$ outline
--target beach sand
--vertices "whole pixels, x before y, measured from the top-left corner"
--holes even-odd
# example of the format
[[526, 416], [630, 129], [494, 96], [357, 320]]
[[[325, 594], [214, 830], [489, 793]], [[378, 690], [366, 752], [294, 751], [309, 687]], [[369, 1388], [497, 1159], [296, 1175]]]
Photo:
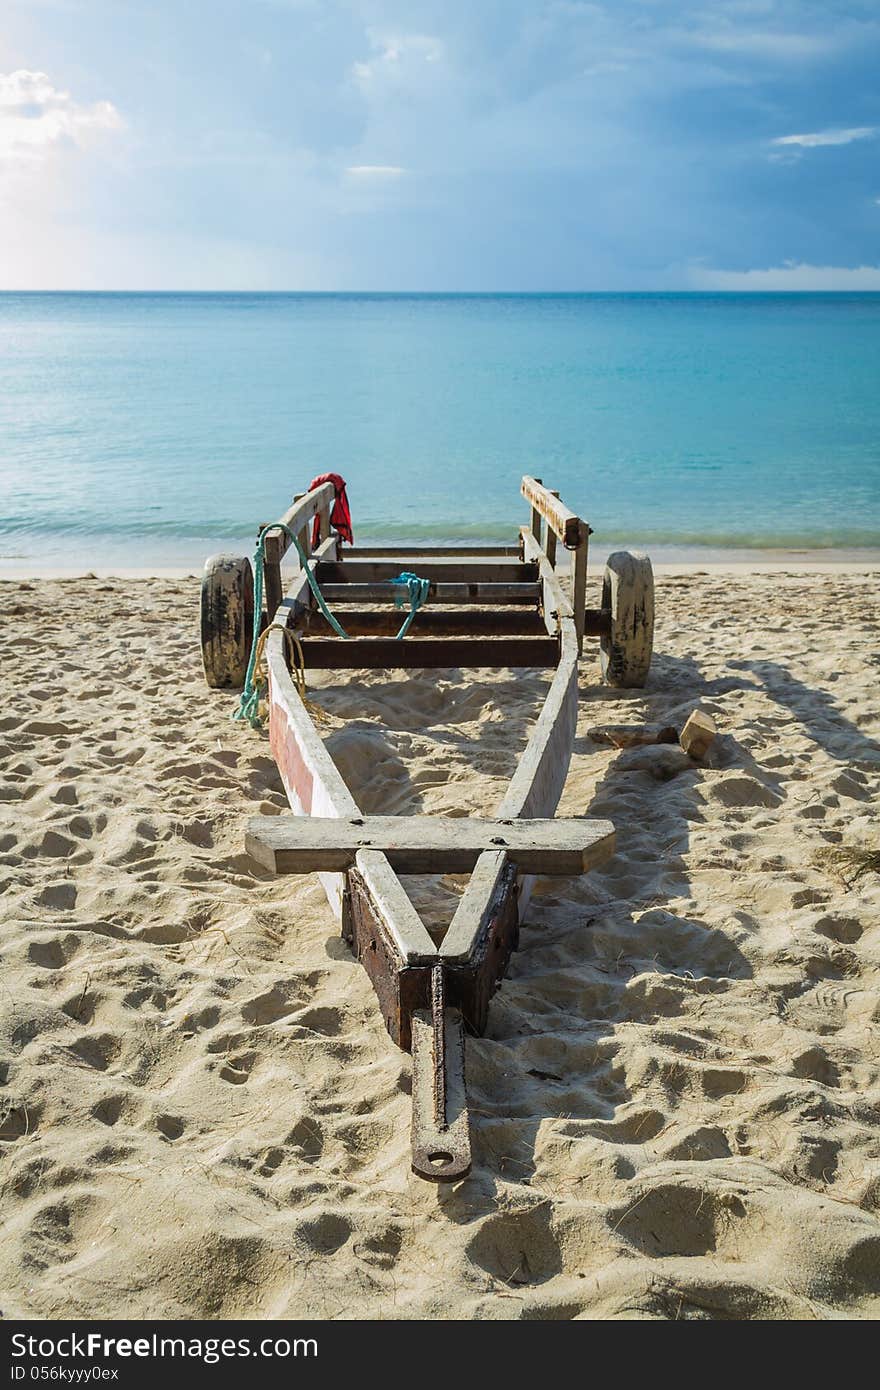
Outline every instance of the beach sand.
[[[618, 855], [589, 878], [540, 882], [485, 1037], [467, 1041], [474, 1171], [451, 1190], [426, 1184], [409, 1173], [410, 1059], [388, 1040], [368, 978], [346, 951], [316, 878], [272, 880], [242, 850], [246, 817], [287, 809], [265, 736], [230, 721], [235, 696], [205, 688], [198, 654], [197, 579], [28, 580], [2, 584], [2, 967], [0, 1046], [3, 1224], [0, 1270], [4, 1314], [45, 1318], [820, 1318], [880, 1316], [880, 884], [875, 873], [854, 881], [820, 858], [831, 847], [879, 843], [880, 717], [878, 571], [660, 575], [655, 665], [646, 691], [612, 692], [600, 687], [595, 646], [582, 663], [579, 737], [559, 814], [608, 816], [617, 824]], [[332, 751], [365, 811], [488, 813], [498, 803], [547, 684], [537, 673], [447, 672], [319, 680]], [[695, 704], [715, 716], [721, 733], [705, 766], [666, 746], [616, 751], [589, 738], [592, 725], [652, 720], [680, 723]], [[448, 909], [455, 885], [412, 885], [418, 902]]]

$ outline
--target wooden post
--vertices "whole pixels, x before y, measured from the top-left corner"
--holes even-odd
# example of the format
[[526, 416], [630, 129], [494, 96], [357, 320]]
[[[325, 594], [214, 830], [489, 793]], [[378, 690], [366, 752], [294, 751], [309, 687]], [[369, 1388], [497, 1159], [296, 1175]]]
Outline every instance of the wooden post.
[[585, 623], [588, 544], [590, 529], [586, 522], [581, 521], [580, 526], [580, 537], [578, 545], [573, 554], [572, 604], [578, 644], [578, 654], [582, 654]]
[[[297, 531], [297, 540], [307, 558], [310, 553], [309, 539], [311, 534], [311, 522], [307, 519], [303, 526]], [[308, 496], [307, 492], [294, 495], [293, 504], [294, 507]]]
[[[264, 540], [264, 580], [267, 615], [271, 623], [283, 598], [283, 585], [281, 573], [281, 559], [278, 533], [268, 533]], [[255, 619], [259, 623], [259, 615], [255, 615]]]
[[[557, 546], [557, 537], [555, 532], [552, 527], [548, 522], [546, 526], [545, 539], [545, 553], [550, 564], [555, 567]], [[554, 490], [551, 495], [559, 499], [559, 492]]]
[[[541, 544], [542, 514], [534, 504], [531, 509], [531, 530], [532, 534], [539, 545]], [[542, 479], [535, 479], [535, 482], [542, 484]]]
[[321, 510], [319, 514], [319, 538], [321, 542], [325, 541], [330, 535], [330, 507], [329, 504]]

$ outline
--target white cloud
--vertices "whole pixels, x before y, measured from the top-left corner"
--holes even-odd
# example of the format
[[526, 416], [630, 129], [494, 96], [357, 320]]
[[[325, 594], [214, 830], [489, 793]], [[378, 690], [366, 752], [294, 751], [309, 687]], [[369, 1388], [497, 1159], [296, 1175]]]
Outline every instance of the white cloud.
[[787, 262], [781, 266], [742, 271], [712, 270], [697, 266], [690, 267], [689, 278], [692, 288], [700, 290], [741, 291], [880, 291], [880, 266], [841, 267], [812, 265], [803, 263]]
[[771, 143], [775, 146], [796, 146], [804, 148], [811, 148], [827, 146], [842, 146], [860, 140], [874, 137], [878, 132], [878, 127], [857, 127], [859, 128], [833, 129], [813, 133], [797, 134], [775, 138]]
[[400, 166], [384, 165], [356, 165], [347, 167], [345, 171], [347, 175], [360, 179], [396, 179], [406, 174], [407, 170]]
[[686, 43], [722, 55], [739, 55], [760, 60], [795, 62], [825, 57], [834, 49], [835, 43], [824, 35], [814, 35], [790, 31], [746, 30], [729, 25], [713, 29], [698, 29], [690, 32], [672, 31]]
[[352, 71], [356, 81], [365, 93], [373, 91], [377, 85], [404, 85], [413, 80], [418, 81], [425, 65], [439, 63], [444, 55], [444, 46], [441, 39], [428, 35], [381, 36], [371, 31], [369, 37], [375, 56], [367, 60], [354, 63]]
[[46, 73], [22, 70], [0, 75], [0, 159], [22, 161], [40, 160], [58, 149], [86, 146], [98, 133], [122, 129], [123, 121], [116, 107], [109, 100], [86, 105], [75, 102], [69, 92], [55, 88]]

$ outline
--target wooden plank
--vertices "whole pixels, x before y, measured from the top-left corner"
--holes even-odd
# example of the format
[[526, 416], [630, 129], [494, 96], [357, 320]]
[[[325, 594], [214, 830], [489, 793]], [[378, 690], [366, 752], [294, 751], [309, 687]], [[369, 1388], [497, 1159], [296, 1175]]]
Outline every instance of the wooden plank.
[[547, 633], [556, 634], [559, 630], [559, 623], [562, 618], [573, 618], [573, 608], [562, 591], [556, 574], [540, 545], [524, 526], [521, 530], [521, 541], [524, 555], [535, 562], [538, 566], [541, 589], [541, 608]]
[[578, 680], [576, 646], [573, 624], [570, 619], [562, 618], [562, 652], [559, 666], [527, 745], [520, 759], [498, 811], [498, 819], [517, 817], [548, 817], [553, 815], [564, 787], [576, 732], [578, 696]]
[[[521, 485], [521, 493], [530, 503], [533, 509], [532, 534], [534, 534], [534, 514], [535, 510], [546, 521], [567, 549], [576, 549], [582, 538], [585, 530], [588, 534], [590, 528], [559, 499], [558, 494], [547, 488], [537, 479], [524, 475]], [[540, 533], [534, 537], [540, 542]]]
[[519, 940], [519, 909], [516, 868], [503, 852], [483, 853], [471, 879], [473, 904], [483, 903], [470, 951], [457, 962], [454, 953], [441, 951], [446, 979], [448, 1000], [459, 1007], [469, 1030], [479, 1035], [485, 1031], [491, 997], [499, 985]]
[[264, 581], [266, 605], [266, 611], [270, 621], [273, 619], [284, 596], [281, 569], [281, 557], [280, 540], [282, 533], [278, 530], [267, 532], [264, 542]]
[[610, 821], [572, 818], [563, 820], [518, 818], [504, 821], [469, 817], [416, 816], [298, 817], [284, 816], [255, 816], [247, 822], [246, 851], [267, 870], [279, 874], [343, 872], [353, 866], [359, 850], [379, 850], [398, 874], [470, 873], [484, 850], [502, 849], [521, 871], [550, 876], [576, 876], [607, 860], [614, 848], [614, 828]]
[[340, 563], [319, 566], [317, 578], [322, 585], [361, 581], [372, 582], [392, 579], [404, 571], [415, 572], [422, 578], [437, 582], [481, 582], [512, 583], [535, 582], [538, 577], [537, 565], [521, 563], [510, 559], [497, 559], [474, 557], [431, 559], [404, 554], [399, 558], [351, 559], [346, 555]]
[[306, 670], [395, 669], [437, 669], [465, 667], [479, 669], [516, 668], [523, 667], [544, 668], [557, 666], [559, 656], [559, 639], [551, 636], [455, 638], [415, 637], [409, 635], [403, 640], [379, 637], [357, 637], [349, 639], [304, 636], [301, 640]]
[[[312, 491], [298, 496], [279, 521], [296, 535], [308, 526], [314, 516], [322, 511], [328, 511], [332, 506], [335, 499], [335, 489], [331, 483], [325, 483]], [[277, 529], [268, 533], [277, 543], [279, 563], [289, 547], [290, 542], [285, 532]]]
[[570, 616], [574, 619], [576, 632], [580, 631], [579, 651], [582, 651], [582, 636], [601, 636], [609, 634], [611, 629], [611, 610], [585, 608], [586, 542], [583, 551], [584, 558], [580, 581], [577, 577], [577, 561], [579, 552], [575, 552], [575, 587], [578, 610], [569, 601], [562, 591], [557, 576], [544, 552], [539, 549], [527, 529], [523, 528], [522, 534], [525, 553], [535, 559], [538, 564], [542, 591], [542, 606], [548, 632], [556, 632], [556, 615]]
[[[483, 635], [491, 637], [540, 634], [545, 631], [544, 623], [535, 609], [510, 608], [487, 611], [480, 609], [438, 609], [429, 605], [419, 611], [411, 630], [414, 636], [472, 636]], [[349, 636], [396, 636], [406, 612], [393, 608], [357, 609], [347, 607], [339, 610], [339, 618]], [[318, 611], [314, 611], [309, 619], [308, 631], [310, 635], [328, 634], [334, 630]]]
[[442, 545], [430, 547], [406, 546], [355, 546], [346, 548], [346, 557], [357, 558], [394, 558], [399, 557], [420, 558], [455, 559], [467, 556], [478, 558], [494, 557], [501, 558], [517, 558], [520, 552], [518, 545], [472, 545], [464, 543], [460, 546], [454, 545]]
[[[541, 585], [535, 580], [524, 583], [446, 582], [430, 582], [429, 600], [432, 604], [497, 606], [522, 605], [536, 609], [541, 595]], [[321, 590], [328, 604], [393, 602], [400, 594], [400, 588], [386, 581], [372, 582], [357, 582], [348, 583], [321, 582]]]

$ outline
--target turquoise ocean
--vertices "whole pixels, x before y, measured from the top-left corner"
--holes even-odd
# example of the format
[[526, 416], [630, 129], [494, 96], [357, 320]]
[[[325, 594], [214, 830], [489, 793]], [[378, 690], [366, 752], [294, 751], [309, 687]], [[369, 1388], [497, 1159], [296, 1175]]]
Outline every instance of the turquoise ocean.
[[538, 475], [593, 525], [597, 545], [638, 544], [659, 558], [711, 558], [717, 551], [880, 547], [880, 294], [361, 295], [357, 294], [6, 294], [0, 295], [0, 569], [197, 566], [211, 549], [251, 550], [257, 524], [276, 518], [314, 475], [334, 470], [347, 478], [356, 539], [364, 543], [512, 539], [527, 514], [518, 489], [522, 473]]

